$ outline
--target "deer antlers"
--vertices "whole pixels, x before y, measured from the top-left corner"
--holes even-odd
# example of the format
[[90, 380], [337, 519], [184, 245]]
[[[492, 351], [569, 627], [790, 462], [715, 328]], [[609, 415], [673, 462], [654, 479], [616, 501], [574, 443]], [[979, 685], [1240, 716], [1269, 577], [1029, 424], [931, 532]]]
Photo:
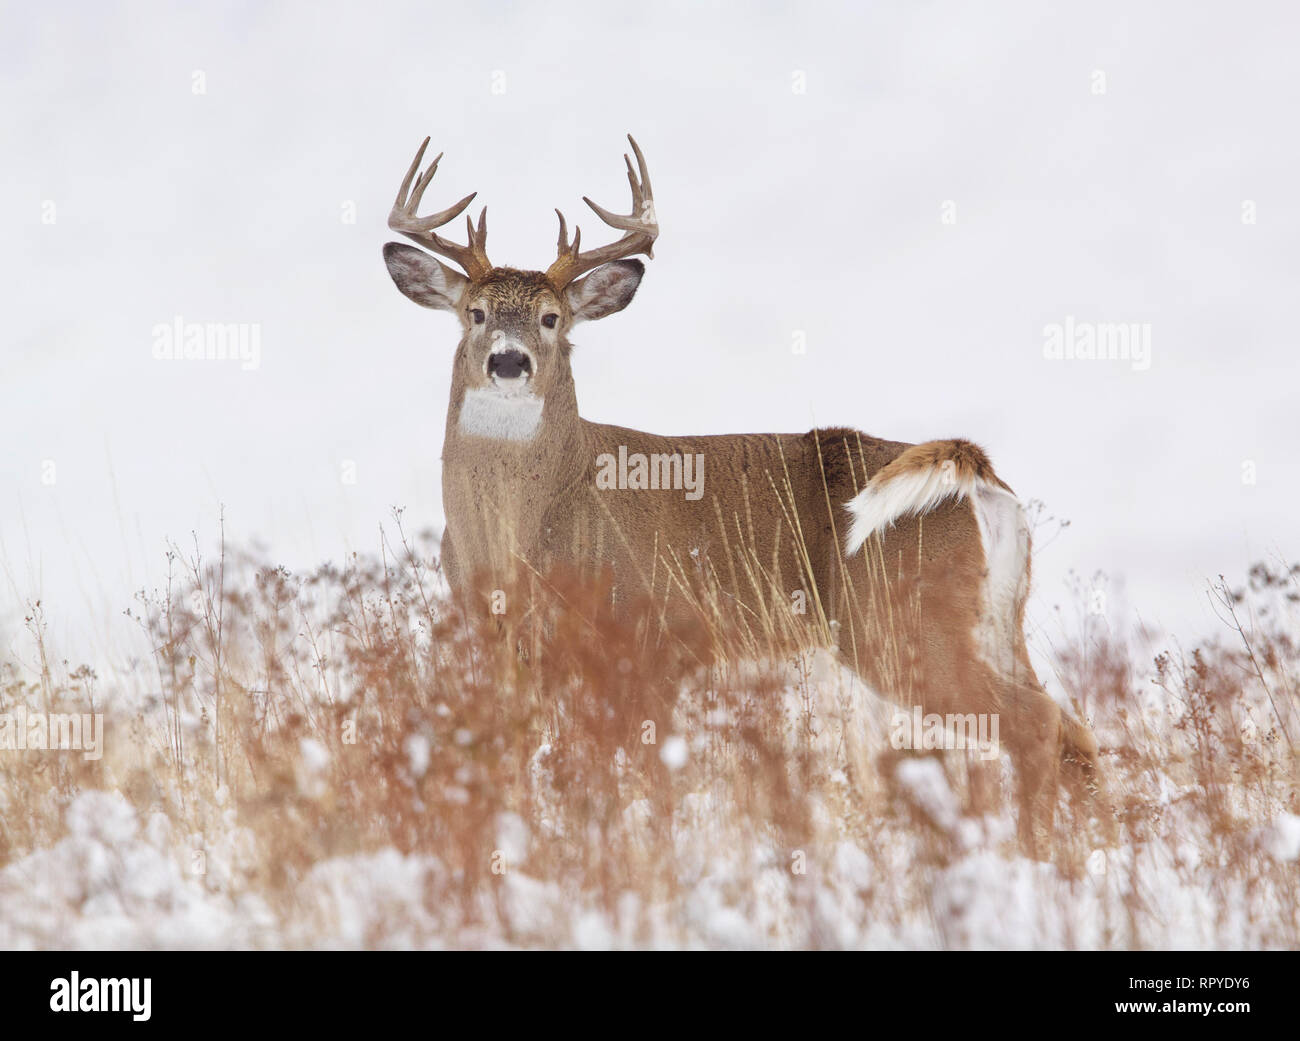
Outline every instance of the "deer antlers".
[[632, 212], [626, 216], [614, 214], [584, 196], [583, 201], [609, 226], [626, 232], [617, 242], [584, 253], [580, 251], [580, 229], [575, 225], [572, 243], [568, 242], [566, 222], [562, 212], [556, 210], [560, 225], [556, 260], [545, 273], [547, 278], [556, 289], [562, 289], [584, 273], [611, 261], [642, 253], [653, 259], [652, 245], [659, 234], [647, 164], [639, 147], [629, 133], [628, 138], [637, 160], [639, 179], [628, 156], [624, 155], [633, 201]]
[[[648, 169], [643, 154], [634, 139], [627, 135], [638, 163], [636, 171], [626, 153], [627, 174], [633, 201], [632, 212], [627, 215], [614, 214], [584, 196], [583, 200], [605, 224], [626, 232], [618, 241], [584, 253], [580, 248], [581, 230], [575, 225], [572, 242], [568, 240], [566, 220], [557, 208], [560, 226], [556, 258], [544, 275], [556, 290], [562, 290], [584, 273], [609, 262], [642, 253], [653, 259], [653, 245], [659, 233]], [[417, 217], [418, 206], [437, 169], [441, 152], [417, 181], [416, 175], [430, 139], [426, 137], [404, 177], [388, 220], [389, 227], [428, 249], [457, 263], [472, 280], [480, 279], [494, 267], [486, 255], [486, 208], [482, 210], [477, 227], [467, 216], [468, 245], [462, 246], [442, 238], [434, 232], [461, 214], [478, 193], [473, 193], [446, 209], [427, 217]]]
[[420, 202], [437, 169], [442, 153], [436, 157], [408, 194], [430, 139], [426, 136], [402, 182], [388, 220], [390, 228], [432, 251], [450, 259], [461, 267], [472, 280], [480, 279], [494, 267], [486, 255], [486, 207], [481, 211], [477, 230], [471, 218], [467, 217], [468, 245], [462, 247], [435, 234], [433, 230], [448, 223], [462, 213], [478, 193], [472, 193], [449, 208], [422, 219], [415, 214]]

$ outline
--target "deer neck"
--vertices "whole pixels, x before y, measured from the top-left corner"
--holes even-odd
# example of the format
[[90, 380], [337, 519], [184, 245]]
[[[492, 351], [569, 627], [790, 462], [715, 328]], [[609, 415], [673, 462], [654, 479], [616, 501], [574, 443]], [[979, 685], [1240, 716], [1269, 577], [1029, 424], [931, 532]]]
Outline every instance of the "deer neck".
[[552, 508], [561, 489], [572, 487], [590, 463], [587, 447], [587, 424], [579, 417], [572, 379], [553, 386], [541, 400], [507, 400], [491, 392], [453, 384], [447, 420], [443, 456], [444, 505], [449, 525], [456, 533], [458, 551], [463, 541], [484, 540], [484, 554], [503, 538], [525, 550], [535, 545], [541, 534], [547, 511]]

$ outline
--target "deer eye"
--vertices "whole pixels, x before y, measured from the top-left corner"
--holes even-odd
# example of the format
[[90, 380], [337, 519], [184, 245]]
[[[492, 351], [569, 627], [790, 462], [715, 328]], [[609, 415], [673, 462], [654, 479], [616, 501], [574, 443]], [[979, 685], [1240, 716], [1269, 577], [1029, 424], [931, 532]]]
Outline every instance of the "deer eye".
[[558, 318], [558, 314], [552, 313], [544, 314], [541, 320], [544, 327], [550, 329], [555, 328]]
[[483, 324], [486, 316], [483, 310], [475, 308], [470, 311], [474, 324]]

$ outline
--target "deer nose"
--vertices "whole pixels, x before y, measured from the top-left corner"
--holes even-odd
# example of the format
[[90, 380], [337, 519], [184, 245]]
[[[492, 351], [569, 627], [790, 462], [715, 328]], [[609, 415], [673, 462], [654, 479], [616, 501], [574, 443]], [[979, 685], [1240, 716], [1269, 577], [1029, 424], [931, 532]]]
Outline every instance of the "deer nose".
[[516, 379], [522, 376], [531, 376], [531, 363], [529, 358], [524, 352], [514, 349], [507, 349], [502, 351], [495, 352], [490, 355], [487, 368], [488, 376], [500, 379]]

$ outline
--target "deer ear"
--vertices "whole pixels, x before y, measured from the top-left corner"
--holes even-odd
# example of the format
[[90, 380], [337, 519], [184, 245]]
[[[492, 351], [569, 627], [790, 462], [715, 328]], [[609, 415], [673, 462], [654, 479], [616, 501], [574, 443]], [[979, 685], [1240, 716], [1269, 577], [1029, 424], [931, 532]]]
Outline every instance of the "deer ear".
[[425, 307], [453, 311], [457, 310], [462, 291], [469, 281], [466, 277], [444, 265], [433, 256], [412, 246], [391, 242], [383, 246], [383, 256], [390, 275], [399, 290], [410, 299]]
[[581, 321], [599, 319], [622, 310], [630, 303], [644, 274], [644, 264], [638, 259], [615, 261], [604, 265], [568, 288], [567, 295], [575, 324]]

